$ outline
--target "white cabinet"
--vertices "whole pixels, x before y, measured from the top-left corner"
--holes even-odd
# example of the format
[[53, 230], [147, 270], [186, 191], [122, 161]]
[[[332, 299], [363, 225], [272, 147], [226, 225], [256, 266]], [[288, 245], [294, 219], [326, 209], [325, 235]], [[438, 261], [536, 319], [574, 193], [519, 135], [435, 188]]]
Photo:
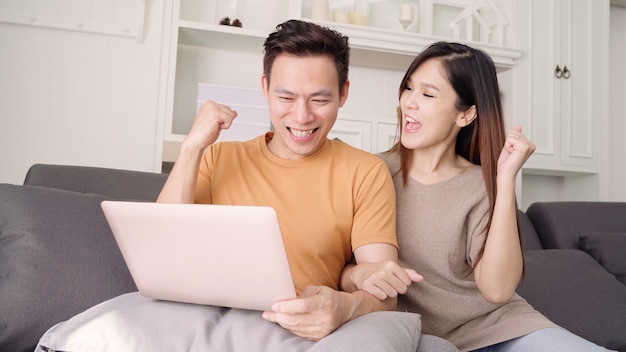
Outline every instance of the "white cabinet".
[[526, 3], [529, 13], [525, 48], [530, 56], [524, 63], [528, 97], [525, 109], [526, 126], [530, 127], [528, 134], [537, 146], [537, 150], [527, 164], [529, 169], [588, 173], [599, 173], [602, 154], [603, 123], [607, 114], [607, 88], [608, 16], [609, 0], [534, 0]]
[[[198, 84], [204, 83], [249, 89], [259, 89], [261, 85], [263, 41], [276, 25], [290, 18], [304, 18], [310, 20], [311, 0], [173, 0], [167, 4], [171, 22], [164, 29], [167, 33], [163, 56], [165, 60], [163, 77], [161, 107], [163, 126], [163, 161], [170, 162], [175, 161], [180, 143], [191, 127], [196, 111]], [[393, 142], [396, 130], [397, 89], [405, 70], [418, 52], [433, 42], [447, 38], [432, 35], [436, 30], [425, 35], [417, 32], [425, 25], [416, 21], [411, 31], [403, 32], [396, 18], [402, 2], [397, 0], [370, 1], [370, 8], [385, 5], [396, 28], [383, 28], [314, 20], [323, 25], [336, 29], [350, 38], [351, 52], [350, 78], [351, 82], [349, 99], [339, 113], [338, 121], [328, 137], [338, 138], [358, 148], [373, 152], [385, 151]], [[519, 68], [520, 50], [513, 47], [483, 43], [471, 43], [489, 53], [501, 72]], [[436, 3], [454, 4], [448, 12], [460, 13], [470, 0], [441, 1], [424, 0], [415, 2], [421, 11], [427, 3], [436, 9]], [[229, 15], [241, 20], [242, 28], [217, 24], [225, 13], [221, 8], [235, 1], [237, 9]], [[351, 1], [330, 1], [340, 9], [355, 3]], [[508, 1], [492, 1], [508, 8], [509, 13], [515, 12]]]
[[[529, 31], [523, 35], [523, 47], [528, 56], [523, 62], [524, 83], [523, 96], [523, 122], [526, 134], [537, 144], [537, 150], [527, 163], [524, 172], [527, 176], [523, 186], [524, 193], [532, 195], [526, 201], [555, 200], [593, 200], [599, 197], [599, 184], [603, 167], [605, 129], [608, 112], [608, 26], [609, 0], [531, 0], [523, 3], [524, 26]], [[545, 192], [552, 189], [553, 194]]]

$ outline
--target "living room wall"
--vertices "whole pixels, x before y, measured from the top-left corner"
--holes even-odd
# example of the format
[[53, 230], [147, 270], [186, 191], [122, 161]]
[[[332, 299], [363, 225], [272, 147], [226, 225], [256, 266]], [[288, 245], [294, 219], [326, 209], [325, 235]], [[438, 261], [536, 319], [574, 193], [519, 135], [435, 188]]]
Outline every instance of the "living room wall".
[[[110, 167], [146, 171], [160, 171], [161, 140], [156, 140], [162, 129], [158, 107], [163, 87], [159, 87], [159, 78], [167, 64], [162, 62], [162, 42], [165, 19], [164, 0], [146, 1], [142, 40], [121, 37], [0, 22], [0, 78], [0, 182], [21, 183], [29, 166], [35, 163], [71, 164]], [[606, 144], [608, 172], [603, 176], [605, 188], [599, 192], [610, 201], [626, 201], [626, 188], [622, 182], [626, 177], [626, 146], [623, 142], [626, 125], [623, 115], [626, 110], [626, 101], [623, 97], [626, 90], [626, 69], [623, 64], [626, 57], [626, 7], [611, 6], [610, 71], [610, 113]], [[558, 190], [558, 184], [546, 191]], [[0, 14], [4, 5], [0, 3]]]
[[610, 79], [609, 86], [610, 96], [608, 136], [607, 146], [608, 154], [608, 179], [606, 192], [610, 201], [626, 201], [626, 186], [624, 182], [626, 178], [626, 143], [624, 143], [626, 130], [626, 120], [624, 116], [626, 111], [626, 77], [626, 37], [626, 7], [611, 6], [610, 15], [610, 52], [609, 65]]
[[161, 55], [164, 12], [164, 0], [146, 1], [143, 18], [131, 23], [141, 25], [141, 36], [129, 37], [89, 32], [90, 19], [94, 28], [101, 23], [106, 12], [109, 19], [127, 16], [124, 12], [143, 2], [111, 2], [107, 0], [93, 0], [84, 4], [93, 7], [85, 12], [90, 16], [73, 29], [62, 28], [84, 14], [56, 9], [51, 5], [27, 6], [30, 2], [7, 2], [0, 5], [0, 78], [0, 183], [22, 183], [29, 166], [35, 163], [47, 163], [98, 166], [148, 171], [156, 171], [155, 160], [160, 158], [160, 145], [155, 143], [157, 128], [161, 128], [158, 120], [159, 78], [162, 68]]

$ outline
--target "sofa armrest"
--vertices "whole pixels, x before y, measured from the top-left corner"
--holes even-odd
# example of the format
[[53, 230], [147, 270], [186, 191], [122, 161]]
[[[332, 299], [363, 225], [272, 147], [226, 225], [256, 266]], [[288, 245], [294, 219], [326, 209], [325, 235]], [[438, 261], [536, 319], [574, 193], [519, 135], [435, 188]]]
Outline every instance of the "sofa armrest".
[[580, 249], [580, 237], [590, 234], [611, 232], [616, 233], [626, 233], [626, 203], [614, 202], [538, 202], [533, 204], [527, 209], [526, 214], [532, 222], [545, 249]]
[[167, 178], [167, 174], [145, 172], [94, 167], [44, 164], [35, 164], [29, 170], [24, 181], [24, 185], [47, 187], [83, 193], [96, 193], [114, 199], [146, 201], [155, 201]]

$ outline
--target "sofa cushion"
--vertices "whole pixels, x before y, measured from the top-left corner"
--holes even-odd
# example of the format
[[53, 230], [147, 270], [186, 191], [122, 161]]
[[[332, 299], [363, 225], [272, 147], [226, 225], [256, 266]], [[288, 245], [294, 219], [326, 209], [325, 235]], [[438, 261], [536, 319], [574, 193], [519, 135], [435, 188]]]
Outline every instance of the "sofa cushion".
[[626, 233], [595, 233], [588, 235], [582, 236], [580, 245], [582, 249], [590, 255], [604, 267], [608, 271], [614, 275], [621, 282], [626, 285]]
[[311, 351], [400, 351], [415, 352], [420, 339], [421, 324], [420, 315], [404, 312], [377, 312], [360, 317], [345, 324], [332, 334], [317, 343], [298, 337], [280, 326], [262, 319], [260, 311], [234, 309], [154, 300], [142, 297], [139, 293], [129, 293], [109, 300], [51, 328], [40, 340], [40, 345], [50, 349], [68, 351], [189, 351]]
[[48, 328], [94, 305], [116, 296], [136, 289], [100, 207], [102, 196], [38, 187], [0, 184], [0, 351], [33, 351], [38, 340]]
[[586, 253], [580, 250], [569, 249], [529, 251], [525, 252], [526, 276], [516, 291], [539, 311], [558, 325], [597, 344], [621, 351], [626, 351], [626, 286], [622, 284]]

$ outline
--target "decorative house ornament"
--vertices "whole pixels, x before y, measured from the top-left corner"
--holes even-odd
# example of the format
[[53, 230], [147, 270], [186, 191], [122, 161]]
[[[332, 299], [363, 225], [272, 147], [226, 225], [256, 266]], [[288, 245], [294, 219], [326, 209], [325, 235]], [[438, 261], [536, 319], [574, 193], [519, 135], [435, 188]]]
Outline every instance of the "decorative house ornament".
[[[449, 25], [453, 30], [455, 39], [464, 39], [468, 41], [476, 41], [473, 36], [474, 30], [474, 20], [479, 24], [479, 42], [500, 45], [504, 45], [504, 29], [509, 23], [507, 19], [491, 0], [476, 0], [463, 10]], [[461, 27], [464, 21], [465, 25], [465, 38], [461, 38]]]

